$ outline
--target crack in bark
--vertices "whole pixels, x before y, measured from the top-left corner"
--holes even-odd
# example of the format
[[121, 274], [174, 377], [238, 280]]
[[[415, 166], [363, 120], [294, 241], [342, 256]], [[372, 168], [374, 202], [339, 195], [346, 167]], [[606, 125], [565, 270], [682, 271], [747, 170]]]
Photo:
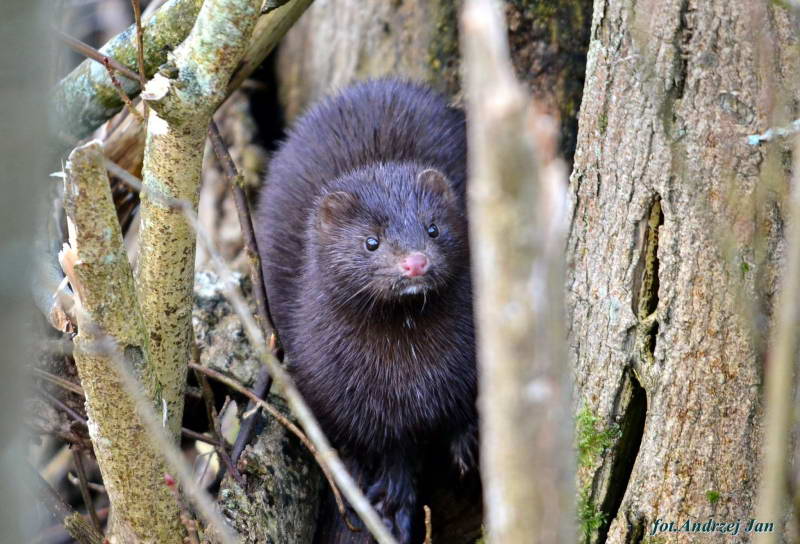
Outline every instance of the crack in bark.
[[690, 13], [689, 0], [684, 0], [681, 4], [678, 16], [679, 20], [679, 25], [676, 30], [675, 37], [675, 45], [676, 49], [677, 69], [674, 75], [674, 97], [676, 100], [683, 99], [685, 83], [688, 71], [688, 59], [690, 55], [688, 48], [692, 38], [693, 32], [693, 27]]
[[639, 544], [643, 542], [645, 533], [645, 520], [639, 516], [631, 525], [630, 531], [628, 533], [624, 544]]
[[659, 300], [658, 294], [659, 284], [659, 268], [658, 251], [659, 231], [664, 222], [660, 196], [656, 195], [651, 207], [644, 235], [644, 246], [642, 251], [638, 273], [634, 280], [634, 288], [638, 287], [638, 294], [634, 290], [634, 309], [639, 322], [636, 328], [636, 343], [635, 358], [632, 368], [639, 382], [647, 385], [643, 378], [655, 362], [654, 355], [658, 328], [657, 311]]
[[606, 520], [598, 530], [597, 543], [602, 544], [606, 541], [611, 524], [618, 514], [639, 450], [643, 436], [647, 411], [647, 399], [646, 392], [632, 372], [626, 372], [627, 377], [621, 393], [622, 419], [619, 424], [620, 430], [620, 436], [615, 445], [611, 457], [612, 463], [608, 479], [609, 483], [605, 496], [601, 505], [601, 511], [607, 514]]
[[[659, 266], [658, 253], [659, 231], [664, 222], [660, 196], [656, 195], [643, 222], [640, 256], [633, 275], [632, 289], [633, 295], [633, 309], [638, 319], [635, 334], [635, 356], [624, 376], [624, 380], [613, 412], [619, 414], [620, 435], [606, 459], [607, 467], [597, 474], [601, 481], [607, 482], [600, 509], [606, 516], [604, 523], [599, 527], [595, 543], [602, 544], [606, 542], [611, 525], [618, 516], [642, 442], [647, 413], [647, 394], [643, 377], [649, 376], [654, 361], [654, 353], [658, 331], [659, 279]], [[632, 536], [630, 542], [639, 542], [643, 537], [643, 525], [629, 532]]]

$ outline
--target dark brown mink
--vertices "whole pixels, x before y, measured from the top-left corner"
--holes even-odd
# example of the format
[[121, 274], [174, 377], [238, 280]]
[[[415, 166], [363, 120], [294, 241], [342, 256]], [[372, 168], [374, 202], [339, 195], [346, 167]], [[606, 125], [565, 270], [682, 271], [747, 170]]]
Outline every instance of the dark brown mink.
[[[436, 449], [461, 473], [474, 468], [476, 443], [476, 371], [465, 191], [466, 173], [466, 141], [464, 112], [449, 106], [442, 96], [423, 86], [393, 78], [362, 82], [318, 103], [297, 120], [271, 161], [265, 185], [260, 194], [255, 224], [270, 307], [294, 379], [325, 431], [394, 535], [403, 543], [419, 539], [422, 506], [418, 500], [418, 477], [425, 459], [437, 458]], [[357, 541], [333, 512], [320, 520], [315, 543]]]

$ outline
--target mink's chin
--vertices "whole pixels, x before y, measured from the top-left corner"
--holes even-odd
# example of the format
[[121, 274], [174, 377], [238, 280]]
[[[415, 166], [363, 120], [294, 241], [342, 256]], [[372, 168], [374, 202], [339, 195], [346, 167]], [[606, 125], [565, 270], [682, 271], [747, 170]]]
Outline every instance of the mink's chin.
[[426, 292], [430, 289], [430, 286], [426, 284], [421, 284], [417, 283], [417, 284], [408, 285], [400, 288], [399, 294], [404, 295], [413, 295], [422, 294]]
[[423, 295], [429, 292], [435, 288], [435, 282], [430, 278], [426, 276], [411, 278], [404, 278], [393, 287], [393, 291], [396, 295], [405, 296]]

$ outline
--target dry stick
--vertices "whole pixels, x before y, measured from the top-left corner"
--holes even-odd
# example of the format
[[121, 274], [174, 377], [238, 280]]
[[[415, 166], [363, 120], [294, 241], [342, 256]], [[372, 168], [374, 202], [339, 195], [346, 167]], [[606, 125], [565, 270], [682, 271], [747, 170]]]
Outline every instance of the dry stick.
[[[133, 10], [136, 29], [137, 49], [137, 58], [139, 73], [140, 88], [144, 88], [146, 81], [144, 57], [143, 34], [143, 29], [142, 25], [140, 0], [131, 0]], [[147, 107], [145, 103], [145, 108]]]
[[[241, 474], [238, 470], [232, 463], [231, 457], [227, 453], [224, 439], [221, 428], [221, 419], [218, 413], [214, 409], [212, 423], [215, 434], [220, 442], [220, 446], [217, 450], [217, 453], [224, 465], [234, 478], [242, 489], [245, 489], [246, 482]], [[223, 414], [229, 403], [230, 399], [226, 397], [226, 400], [221, 411]]]
[[425, 525], [425, 537], [424, 544], [432, 544], [432, 532], [431, 509], [427, 504], [423, 506], [424, 511]]
[[[35, 368], [30, 369], [42, 378], [64, 389], [84, 397], [84, 392], [80, 386], [45, 371]], [[88, 423], [86, 419], [74, 410], [55, 397], [43, 390], [38, 391], [51, 402], [70, 416], [77, 422], [81, 423], [86, 428], [88, 428]], [[207, 443], [215, 447], [220, 447], [220, 442], [183, 426], [181, 432], [184, 437]]]
[[39, 391], [41, 395], [45, 397], [49, 402], [66, 413], [74, 420], [79, 423], [88, 428], [88, 424], [87, 419], [55, 397], [51, 395], [43, 389]]
[[[241, 183], [242, 179], [223, 141], [216, 123], [212, 120], [209, 127], [209, 136], [218, 161], [223, 169], [233, 194], [245, 249], [249, 262], [250, 278], [262, 332], [265, 338], [276, 334], [269, 315], [266, 292], [252, 219], [246, 195]], [[231, 454], [232, 462], [236, 464], [255, 427], [258, 415], [254, 413], [243, 420], [242, 424]], [[261, 399], [265, 398], [271, 386], [272, 380], [266, 367], [262, 365], [254, 387], [255, 394]], [[250, 412], [254, 405], [251, 401], [245, 412]]]
[[205, 406], [209, 424], [217, 442], [215, 449], [220, 459], [223, 463], [223, 467], [229, 471], [243, 489], [245, 485], [244, 479], [234, 465], [230, 457], [225, 449], [225, 442], [218, 424], [219, 420], [217, 412], [215, 408], [214, 394], [205, 376], [202, 373], [194, 372], [201, 386], [201, 391]]
[[[773, 522], [780, 526], [785, 513], [786, 489], [790, 455], [789, 451], [794, 405], [792, 401], [794, 383], [793, 374], [798, 342], [797, 329], [800, 316], [798, 305], [800, 298], [800, 137], [796, 137], [794, 148], [794, 172], [789, 204], [789, 227], [787, 235], [787, 260], [776, 312], [776, 320], [771, 333], [771, 356], [768, 360], [765, 391], [765, 444], [762, 465], [762, 480], [758, 499], [757, 520]], [[769, 533], [759, 533], [753, 541], [757, 544], [772, 544], [778, 542], [780, 530]]]
[[84, 503], [92, 521], [98, 532], [102, 533], [102, 526], [94, 506], [89, 489], [88, 480], [86, 473], [82, 455], [82, 450], [75, 446], [72, 451], [75, 468], [78, 476], [79, 486]]
[[259, 318], [262, 322], [262, 328], [266, 338], [271, 331], [274, 335], [274, 327], [269, 315], [266, 292], [252, 219], [246, 195], [242, 186], [242, 180], [230, 155], [223, 141], [216, 123], [212, 121], [209, 128], [209, 134], [214, 151], [219, 162], [222, 166], [233, 193], [244, 244], [246, 252], [250, 261], [250, 272]]
[[[242, 422], [231, 452], [231, 458], [234, 465], [236, 465], [251, 437], [255, 429], [258, 418], [258, 414], [252, 411], [255, 405], [252, 401], [248, 401], [247, 407], [244, 413], [249, 415], [243, 418]], [[257, 397], [262, 399], [266, 398], [268, 392], [271, 386], [272, 380], [267, 368], [261, 365], [253, 387], [253, 392]]]
[[[150, 191], [151, 197], [160, 199], [175, 209], [181, 210], [211, 258], [225, 286], [224, 294], [241, 320], [248, 339], [259, 358], [268, 368], [277, 385], [282, 389], [291, 409], [306, 430], [308, 439], [316, 448], [319, 455], [317, 459], [323, 471], [330, 470], [333, 479], [374, 538], [381, 544], [398, 544], [381, 520], [368, 500], [352, 478], [325, 436], [315, 417], [302, 397], [290, 376], [280, 365], [275, 357], [265, 349], [266, 341], [257, 323], [252, 316], [242, 295], [234, 286], [231, 272], [199, 222], [189, 203], [178, 200]], [[106, 168], [123, 181], [141, 192], [143, 188], [141, 181], [112, 161], [105, 159]], [[258, 404], [266, 408], [264, 400], [258, 399]], [[198, 366], [191, 362], [189, 366], [193, 368]]]
[[220, 443], [212, 438], [208, 437], [203, 434], [184, 427], [182, 430], [182, 435], [187, 438], [189, 438], [209, 444], [215, 447], [215, 448], [220, 447]]
[[100, 63], [104, 65], [107, 63], [116, 71], [132, 81], [138, 81], [140, 76], [115, 59], [106, 55], [82, 41], [69, 35], [58, 29], [53, 29], [59, 36], [62, 42], [75, 52]]
[[189, 363], [189, 367], [197, 372], [202, 373], [226, 385], [230, 388], [246, 396], [253, 405], [263, 408], [299, 439], [314, 457], [328, 481], [340, 512], [345, 522], [352, 531], [359, 531], [356, 527], [352, 526], [347, 517], [342, 498], [330, 472], [320, 457], [318, 450], [314, 445], [298, 427], [269, 403], [259, 397], [253, 392], [232, 379], [214, 370], [195, 363]]
[[70, 507], [32, 465], [25, 461], [29, 475], [28, 480], [33, 483], [37, 495], [45, 505], [48, 510], [63, 524], [69, 534], [80, 544], [101, 544], [103, 540], [103, 534], [99, 532]]
[[114, 71], [107, 58], [104, 58], [103, 64], [107, 70], [110, 78], [121, 99], [125, 104], [131, 114], [143, 124], [145, 121], [142, 115], [136, 109], [131, 100], [127, 95], [118, 80], [114, 75]]
[[[95, 483], [87, 480], [87, 486], [89, 489], [101, 494], [106, 494], [107, 492], [105, 488], [102, 484]], [[67, 473], [67, 478], [70, 483], [75, 486], [79, 486], [79, 482], [78, 477], [70, 472]], [[97, 512], [98, 517], [102, 518], [102, 509]]]
[[[140, 89], [144, 89], [147, 81], [145, 71], [143, 35], [144, 34], [142, 22], [140, 0], [131, 0], [133, 10], [136, 29], [137, 60], [139, 75]], [[143, 118], [146, 120], [148, 116], [148, 105], [146, 101], [142, 101], [143, 111]]]
[[515, 77], [508, 50], [507, 35], [501, 7], [494, 0], [467, 0], [464, 5], [460, 35], [465, 71], [464, 86], [467, 102], [470, 237], [478, 352], [482, 479], [486, 501], [486, 527], [490, 541], [506, 544], [572, 542], [578, 540], [573, 528], [572, 445], [568, 378], [570, 373], [563, 338], [563, 285], [566, 170], [558, 160], [547, 160], [546, 151], [554, 147], [555, 131], [545, 131], [544, 120], [533, 112], [527, 95]]
[[84, 395], [83, 390], [81, 386], [48, 372], [37, 368], [31, 368], [31, 371], [39, 377], [56, 385], [62, 388], [82, 396]]

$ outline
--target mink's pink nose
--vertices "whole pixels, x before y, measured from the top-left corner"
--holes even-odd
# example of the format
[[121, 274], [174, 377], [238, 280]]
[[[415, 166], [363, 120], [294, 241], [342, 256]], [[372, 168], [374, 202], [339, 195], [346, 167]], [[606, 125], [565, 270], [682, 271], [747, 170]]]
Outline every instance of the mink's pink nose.
[[425, 274], [429, 267], [429, 262], [427, 256], [422, 253], [416, 252], [408, 255], [399, 263], [404, 276], [409, 277], [417, 277]]

